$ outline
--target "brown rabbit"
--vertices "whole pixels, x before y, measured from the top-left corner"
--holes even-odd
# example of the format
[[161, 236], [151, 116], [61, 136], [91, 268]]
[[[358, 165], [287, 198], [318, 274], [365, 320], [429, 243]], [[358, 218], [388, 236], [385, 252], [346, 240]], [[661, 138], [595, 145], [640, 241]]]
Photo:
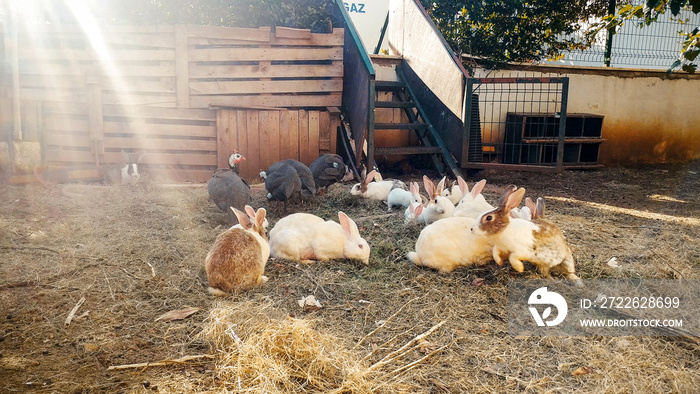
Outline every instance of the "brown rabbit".
[[[239, 224], [220, 234], [215, 241], [205, 260], [205, 270], [209, 286], [208, 290], [210, 294], [220, 296], [225, 295], [230, 292], [248, 290], [266, 282], [267, 278], [263, 276], [266, 263], [269, 257], [270, 251], [264, 225], [266, 212], [264, 208], [257, 209], [253, 221], [247, 214], [231, 207], [238, 220]], [[246, 206], [246, 211], [252, 211], [252, 207]]]
[[493, 251], [493, 258], [499, 265], [503, 263], [502, 255], [506, 256], [512, 267], [518, 272], [522, 272], [524, 268], [522, 261], [528, 261], [536, 265], [543, 276], [550, 277], [550, 268], [560, 271], [569, 279], [576, 280], [578, 285], [582, 283], [575, 273], [573, 257], [562, 232], [556, 225], [541, 218], [533, 218], [531, 221], [517, 218], [511, 218], [509, 214], [511, 210], [519, 205], [525, 193], [525, 189], [510, 185], [500, 199], [499, 205], [496, 209], [482, 213], [471, 227], [472, 233], [485, 236], [491, 238], [494, 244]]

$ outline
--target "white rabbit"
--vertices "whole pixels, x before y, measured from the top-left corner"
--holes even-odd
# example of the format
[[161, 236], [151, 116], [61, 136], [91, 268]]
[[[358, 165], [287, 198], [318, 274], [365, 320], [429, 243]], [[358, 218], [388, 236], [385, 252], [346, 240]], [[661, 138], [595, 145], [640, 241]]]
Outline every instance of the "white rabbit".
[[417, 182], [410, 182], [410, 191], [408, 191], [398, 188], [391, 190], [387, 198], [388, 211], [391, 212], [393, 206], [400, 206], [405, 208], [409, 207], [412, 203], [417, 202], [421, 202], [421, 197], [419, 193], [419, 186]]
[[351, 191], [351, 195], [358, 195], [367, 198], [379, 200], [386, 200], [392, 189], [399, 188], [406, 190], [406, 185], [402, 182], [398, 180], [385, 180], [374, 182], [372, 182], [376, 174], [376, 170], [372, 170], [363, 180], [363, 181], [352, 186]]
[[461, 200], [463, 198], [463, 194], [460, 185], [459, 180], [465, 183], [461, 176], [458, 176], [457, 182], [453, 182], [450, 188], [445, 188], [442, 193], [442, 196], [446, 197], [454, 204], [452, 205], [457, 205]]
[[273, 257], [309, 263], [315, 260], [324, 261], [343, 258], [359, 260], [366, 264], [369, 263], [370, 248], [366, 240], [361, 238], [357, 225], [344, 213], [339, 210], [338, 215], [341, 224], [331, 221], [325, 221], [321, 218], [311, 214], [299, 213], [289, 215], [279, 220], [270, 232], [270, 243], [271, 253]]
[[[205, 259], [205, 271], [209, 285], [208, 292], [213, 295], [221, 296], [231, 292], [251, 289], [267, 281], [267, 277], [263, 276], [266, 263], [270, 255], [270, 251], [264, 226], [266, 212], [264, 208], [259, 208], [252, 219], [245, 213], [231, 207], [239, 222], [240, 223], [220, 234], [216, 239]], [[246, 211], [252, 211], [252, 207], [246, 206]]]
[[471, 232], [476, 235], [486, 236], [494, 243], [493, 252], [493, 258], [499, 265], [503, 263], [502, 255], [506, 256], [512, 267], [518, 272], [522, 272], [524, 268], [522, 261], [528, 261], [536, 265], [541, 274], [545, 277], [550, 277], [550, 270], [554, 269], [560, 271], [569, 279], [575, 280], [577, 285], [582, 285], [581, 281], [575, 273], [574, 260], [562, 231], [555, 225], [543, 219], [535, 219], [531, 221], [520, 219], [511, 219], [509, 212], [520, 203], [525, 193], [525, 189], [510, 185], [500, 199], [498, 208], [485, 212], [479, 216], [471, 227]]
[[405, 217], [404, 224], [419, 223], [425, 223], [424, 206], [418, 202], [414, 202], [409, 205], [406, 209], [404, 215]]
[[458, 179], [459, 185], [463, 193], [463, 197], [455, 209], [454, 216], [458, 216], [474, 218], [486, 211], [492, 210], [495, 208], [487, 202], [481, 193], [486, 184], [486, 180], [484, 179], [476, 183], [470, 192], [466, 182], [462, 179]]
[[430, 200], [424, 209], [425, 221], [428, 224], [444, 218], [453, 216], [456, 207], [445, 197], [441, 195], [444, 187], [445, 177], [438, 183], [437, 188], [435, 185], [428, 177], [423, 175], [424, 186], [430, 197]]
[[450, 272], [459, 266], [484, 265], [491, 262], [493, 243], [488, 237], [474, 234], [469, 230], [475, 220], [471, 218], [459, 217], [450, 217], [435, 222], [425, 227], [421, 232], [415, 244], [415, 252], [409, 252], [406, 257], [417, 265], [429, 267], [444, 272]]

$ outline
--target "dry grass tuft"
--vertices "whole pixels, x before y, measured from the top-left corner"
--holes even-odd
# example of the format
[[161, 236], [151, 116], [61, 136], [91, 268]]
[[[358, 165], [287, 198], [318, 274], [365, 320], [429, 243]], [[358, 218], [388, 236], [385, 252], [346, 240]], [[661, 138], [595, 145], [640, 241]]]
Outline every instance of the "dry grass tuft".
[[349, 350], [340, 338], [317, 330], [314, 321], [289, 317], [278, 317], [284, 314], [274, 309], [271, 301], [243, 301], [239, 302], [223, 302], [213, 307], [202, 333], [217, 355], [216, 368], [216, 378], [227, 390], [270, 393], [299, 392], [367, 393], [382, 391], [395, 393], [406, 390], [405, 384], [377, 380], [383, 370], [366, 364], [358, 351]]

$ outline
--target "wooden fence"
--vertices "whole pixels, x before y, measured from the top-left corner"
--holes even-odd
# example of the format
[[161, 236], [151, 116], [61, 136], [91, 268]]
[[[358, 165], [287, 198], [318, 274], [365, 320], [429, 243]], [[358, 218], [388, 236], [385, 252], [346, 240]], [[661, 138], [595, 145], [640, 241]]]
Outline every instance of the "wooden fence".
[[[239, 149], [249, 159], [243, 166], [245, 176], [254, 176], [276, 159], [295, 158], [309, 163], [320, 153], [335, 151], [335, 139], [343, 82], [343, 28], [328, 34], [318, 34], [305, 30], [277, 27], [274, 32], [269, 28], [250, 29], [200, 26], [104, 26], [99, 33], [86, 34], [80, 27], [46, 25], [20, 31], [17, 40], [22, 128], [19, 139], [41, 142], [41, 163], [44, 168], [72, 170], [76, 174], [69, 179], [91, 179], [97, 177], [99, 165], [120, 161], [120, 151], [147, 152], [143, 159], [144, 172], [176, 181], [206, 181], [217, 166], [224, 166], [232, 149]], [[19, 140], [13, 128], [14, 114], [11, 69], [5, 65], [0, 90], [0, 141]], [[4, 54], [9, 57], [14, 48], [13, 41], [3, 29]]]

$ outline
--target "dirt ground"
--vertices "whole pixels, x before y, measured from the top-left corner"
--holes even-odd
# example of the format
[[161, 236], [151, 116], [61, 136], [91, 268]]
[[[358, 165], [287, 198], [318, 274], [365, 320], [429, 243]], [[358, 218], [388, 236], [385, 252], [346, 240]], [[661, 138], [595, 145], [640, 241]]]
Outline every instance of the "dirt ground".
[[[384, 379], [395, 386], [376, 385], [375, 390], [431, 393], [476, 392], [697, 392], [700, 382], [700, 350], [697, 342], [670, 337], [518, 337], [507, 334], [507, 286], [509, 278], [538, 278], [531, 265], [520, 275], [505, 265], [463, 268], [449, 275], [414, 266], [403, 257], [411, 250], [421, 229], [402, 226], [403, 212], [387, 217], [383, 204], [349, 196], [350, 184], [332, 186], [329, 193], [303, 205], [291, 205], [290, 212], [305, 211], [336, 220], [340, 209], [356, 220], [372, 249], [369, 267], [349, 260], [310, 265], [271, 260], [267, 263], [268, 284], [248, 292], [219, 299], [207, 295], [203, 260], [218, 233], [226, 229], [226, 215], [209, 202], [204, 185], [173, 187], [146, 181], [134, 187], [90, 185], [0, 186], [0, 392], [235, 392], [247, 389], [223, 378], [225, 351], [202, 332], [214, 321], [213, 314], [225, 307], [256, 308], [270, 319], [290, 317], [312, 321], [314, 329], [337, 339], [339, 345], [370, 366], [430, 329], [434, 330], [392, 365], [376, 369], [375, 383]], [[566, 232], [581, 278], [700, 278], [700, 162], [684, 165], [545, 174], [483, 171], [467, 179], [470, 184], [484, 177], [489, 181], [484, 194], [492, 203], [507, 184], [526, 187], [528, 196], [545, 196], [548, 217]], [[110, 366], [178, 359], [187, 356], [205, 356], [180, 364], [109, 370]], [[264, 189], [254, 189], [254, 206], [268, 208], [271, 227], [281, 215], [264, 197]], [[200, 309], [182, 320], [155, 320], [164, 313], [189, 307]], [[279, 391], [327, 391], [309, 382], [298, 382]], [[313, 294], [323, 307], [302, 309], [297, 300]], [[65, 324], [68, 314], [84, 298], [69, 325]], [[615, 256], [619, 267], [606, 264]]]

